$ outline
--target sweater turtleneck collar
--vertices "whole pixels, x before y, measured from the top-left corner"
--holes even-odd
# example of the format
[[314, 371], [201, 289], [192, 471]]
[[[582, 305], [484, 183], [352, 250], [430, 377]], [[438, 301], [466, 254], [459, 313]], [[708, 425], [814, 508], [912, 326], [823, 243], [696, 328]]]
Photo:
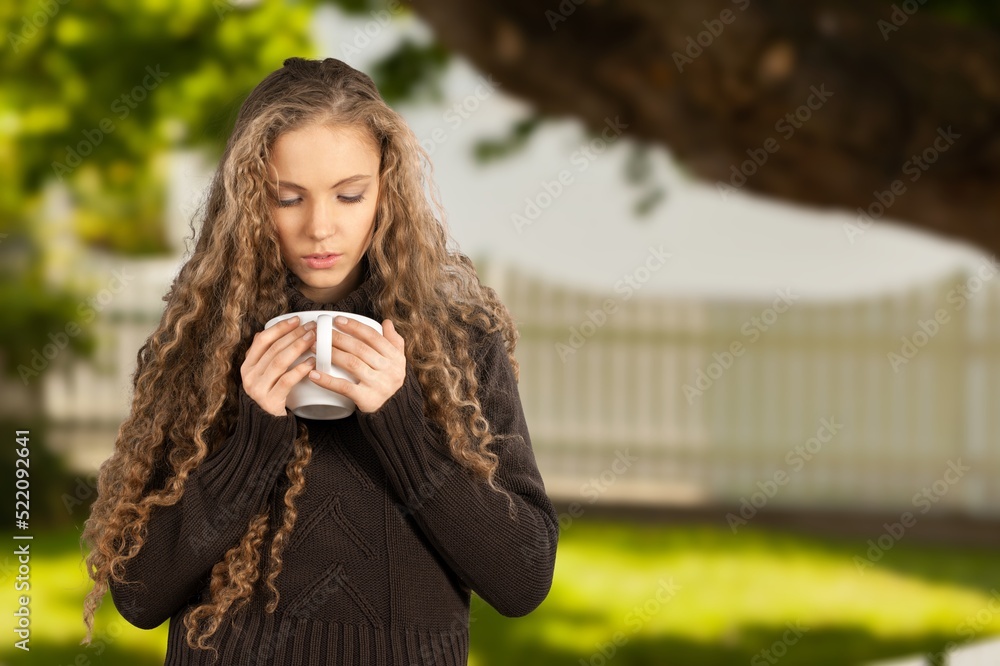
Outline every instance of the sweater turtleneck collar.
[[367, 316], [377, 321], [381, 320], [376, 308], [375, 299], [379, 289], [379, 281], [377, 275], [371, 270], [367, 254], [362, 259], [362, 280], [359, 286], [339, 300], [333, 303], [318, 303], [308, 298], [298, 290], [299, 279], [294, 273], [286, 268], [286, 281], [285, 292], [288, 298], [288, 311], [329, 310], [344, 311]]

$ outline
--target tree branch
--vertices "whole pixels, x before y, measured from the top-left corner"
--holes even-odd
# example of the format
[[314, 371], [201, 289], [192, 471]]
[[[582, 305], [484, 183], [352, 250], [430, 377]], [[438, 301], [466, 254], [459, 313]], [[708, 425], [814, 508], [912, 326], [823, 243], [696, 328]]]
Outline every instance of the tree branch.
[[499, 80], [506, 92], [524, 98], [545, 115], [576, 117], [594, 129], [618, 115], [632, 137], [664, 145], [694, 173], [710, 182], [739, 187], [802, 204], [869, 212], [871, 222], [892, 217], [928, 231], [966, 240], [988, 250], [1000, 250], [1000, 187], [1000, 133], [1000, 52], [995, 33], [983, 28], [953, 24], [911, 1], [912, 14], [867, 0], [809, 3], [792, 0], [709, 0], [693, 4], [676, 0], [595, 0], [536, 3], [524, 0], [495, 3], [424, 0], [412, 6], [432, 27], [441, 42]]

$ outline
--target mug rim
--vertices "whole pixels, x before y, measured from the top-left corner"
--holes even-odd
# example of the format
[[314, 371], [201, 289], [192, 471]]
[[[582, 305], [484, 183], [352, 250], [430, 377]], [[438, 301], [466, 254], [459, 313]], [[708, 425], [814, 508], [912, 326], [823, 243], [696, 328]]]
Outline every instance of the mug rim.
[[359, 320], [365, 323], [375, 324], [372, 327], [377, 330], [381, 330], [381, 323], [370, 317], [346, 311], [330, 310], [303, 310], [289, 312], [270, 318], [264, 325], [264, 330], [276, 324], [285, 319], [291, 318], [292, 316], [306, 314], [315, 314], [319, 315], [326, 314], [331, 315], [335, 317], [341, 315]]

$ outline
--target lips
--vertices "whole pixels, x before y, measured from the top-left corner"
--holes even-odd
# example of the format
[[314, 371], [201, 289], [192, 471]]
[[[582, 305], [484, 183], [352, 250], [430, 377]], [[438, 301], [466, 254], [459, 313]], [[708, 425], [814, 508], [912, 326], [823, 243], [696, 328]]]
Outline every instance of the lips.
[[314, 254], [303, 257], [305, 262], [311, 269], [323, 269], [330, 268], [336, 264], [342, 255], [330, 253], [324, 254]]

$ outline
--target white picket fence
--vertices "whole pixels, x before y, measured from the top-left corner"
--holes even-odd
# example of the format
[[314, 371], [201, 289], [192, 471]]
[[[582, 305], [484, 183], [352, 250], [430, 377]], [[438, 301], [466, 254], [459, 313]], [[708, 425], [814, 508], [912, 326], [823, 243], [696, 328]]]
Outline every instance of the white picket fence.
[[[904, 293], [843, 303], [810, 303], [800, 299], [779, 313], [770, 298], [759, 302], [678, 299], [640, 293], [632, 298], [560, 287], [498, 263], [478, 260], [481, 279], [495, 288], [513, 313], [522, 334], [516, 353], [521, 366], [520, 392], [539, 466], [553, 497], [606, 502], [761, 504], [765, 500], [773, 507], [899, 510], [948, 509], [983, 515], [1000, 513], [1000, 415], [1000, 281], [970, 282], [970, 275], [955, 275]], [[124, 268], [132, 277], [127, 288], [110, 299], [92, 326], [102, 342], [94, 363], [71, 363], [44, 374], [46, 411], [60, 427], [58, 448], [77, 458], [78, 465], [95, 467], [110, 451], [114, 431], [126, 414], [135, 354], [158, 320], [176, 262], [122, 262], [91, 270], [99, 282]], [[919, 344], [914, 358], [894, 370], [887, 355], [901, 354], [903, 336]], [[949, 317], [924, 341], [919, 322], [932, 322], [940, 309]], [[955, 289], [961, 284], [974, 291], [959, 310]], [[611, 300], [615, 312], [590, 317]], [[685, 385], [696, 388], [703, 372], [700, 396], [685, 390]], [[740, 343], [730, 360], [723, 355]], [[836, 431], [820, 430], [825, 422]]]
[[[480, 271], [514, 313], [521, 335], [516, 357], [522, 365], [520, 391], [540, 466], [551, 493], [588, 502], [600, 499], [662, 503], [764, 504], [774, 507], [910, 510], [916, 515], [941, 508], [995, 516], [1000, 510], [1000, 352], [1000, 281], [958, 274], [906, 293], [843, 303], [809, 303], [798, 299], [782, 313], [774, 312], [772, 298], [758, 303], [675, 299], [638, 294], [632, 298], [561, 288], [501, 266], [482, 265]], [[913, 358], [893, 369], [889, 352], [902, 355], [903, 335], [919, 345]], [[599, 327], [587, 313], [600, 311], [609, 298], [616, 308]], [[685, 392], [685, 385], [696, 388], [699, 371], [706, 374], [701, 395]], [[935, 330], [931, 324], [939, 310], [948, 316]], [[624, 451], [637, 460], [629, 466], [615, 454]], [[825, 419], [837, 429], [831, 438], [821, 427]], [[571, 340], [581, 345], [572, 354], [564, 352]], [[741, 342], [731, 362], [723, 354]], [[923, 336], [920, 320], [933, 335]], [[956, 290], [964, 284], [968, 299]]]

